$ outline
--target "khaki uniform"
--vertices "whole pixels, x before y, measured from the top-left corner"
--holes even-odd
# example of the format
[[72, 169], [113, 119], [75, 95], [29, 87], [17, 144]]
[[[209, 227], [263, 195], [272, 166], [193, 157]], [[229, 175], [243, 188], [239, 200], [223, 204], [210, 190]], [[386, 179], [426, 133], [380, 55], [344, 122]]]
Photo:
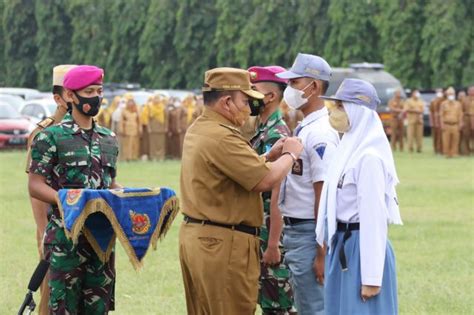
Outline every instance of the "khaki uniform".
[[437, 97], [431, 102], [430, 107], [430, 114], [432, 125], [432, 130], [433, 146], [434, 152], [438, 154], [442, 154], [443, 150], [442, 149], [442, 140], [440, 120], [439, 111], [440, 113], [440, 107], [441, 103], [446, 99], [443, 97]]
[[467, 96], [461, 101], [463, 113], [463, 124], [461, 132], [461, 136], [460, 145], [461, 154], [468, 155], [472, 152], [474, 152], [474, 123], [473, 125], [474, 119], [474, 97]]
[[418, 111], [421, 113], [413, 113], [407, 112], [406, 115], [408, 124], [407, 127], [407, 135], [408, 145], [410, 152], [413, 152], [414, 142], [416, 143], [417, 152], [421, 152], [422, 148], [423, 132], [423, 118], [424, 104], [421, 99], [408, 98], [404, 103], [404, 111], [415, 110], [413, 111]]
[[196, 106], [193, 113], [192, 118], [191, 124], [192, 123], [203, 113], [204, 109], [204, 105], [196, 105]]
[[396, 150], [397, 143], [399, 146], [399, 151], [403, 151], [404, 126], [404, 113], [398, 111], [403, 111], [403, 101], [401, 98], [397, 99], [393, 98], [389, 101], [388, 106], [391, 112], [392, 117], [391, 122], [391, 132], [390, 139], [392, 150]]
[[136, 111], [132, 111], [127, 108], [124, 108], [121, 114], [120, 127], [122, 144], [121, 148], [123, 152], [122, 156], [124, 160], [129, 161], [138, 159], [139, 152], [140, 136], [140, 122], [138, 113]]
[[150, 102], [144, 108], [142, 114], [142, 121], [146, 127], [148, 132], [149, 144], [149, 156], [151, 160], [164, 160], [165, 156], [166, 144], [166, 137], [168, 130], [168, 119], [166, 110], [163, 102], [156, 103]]
[[192, 116], [194, 111], [194, 105], [188, 101], [188, 102], [184, 103], [183, 101], [183, 105], [179, 108], [180, 114], [180, 126], [179, 135], [180, 139], [179, 144], [180, 144], [179, 149], [179, 156], [181, 157], [182, 153], [185, 134], [192, 120]]
[[[58, 107], [53, 116], [47, 118], [38, 123], [36, 128], [29, 135], [27, 147], [27, 152], [26, 173], [29, 173], [29, 169], [31, 164], [31, 145], [36, 135], [47, 127], [57, 124], [63, 119], [66, 114], [66, 110], [62, 108]], [[44, 315], [48, 314], [48, 304], [49, 298], [48, 279], [49, 277], [47, 273], [40, 287], [40, 300], [38, 310], [39, 315]], [[47, 218], [47, 215], [50, 205], [30, 196], [30, 200], [33, 210], [33, 214], [35, 218], [39, 217]], [[36, 236], [38, 251], [41, 260], [43, 257], [43, 243], [42, 243], [44, 232], [44, 228], [37, 227]]]
[[[182, 212], [187, 216], [197, 219], [232, 225], [243, 224], [252, 227], [260, 227], [263, 222], [263, 204], [260, 193], [251, 191], [267, 174], [270, 170], [264, 159], [257, 154], [237, 129], [227, 119], [207, 108], [188, 130], [184, 143], [180, 184], [181, 190]], [[179, 243], [180, 259], [185, 289], [188, 314], [234, 315], [255, 314], [258, 292], [259, 266], [259, 237], [228, 228], [183, 222], [180, 230]]]
[[179, 108], [175, 107], [171, 107], [168, 111], [168, 133], [166, 143], [166, 155], [175, 158], [181, 158], [180, 146], [181, 120], [182, 112]]
[[440, 118], [443, 126], [442, 130], [443, 144], [443, 153], [448, 157], [453, 157], [458, 155], [459, 153], [460, 127], [462, 122], [462, 105], [458, 101], [452, 100], [447, 100], [440, 104]]

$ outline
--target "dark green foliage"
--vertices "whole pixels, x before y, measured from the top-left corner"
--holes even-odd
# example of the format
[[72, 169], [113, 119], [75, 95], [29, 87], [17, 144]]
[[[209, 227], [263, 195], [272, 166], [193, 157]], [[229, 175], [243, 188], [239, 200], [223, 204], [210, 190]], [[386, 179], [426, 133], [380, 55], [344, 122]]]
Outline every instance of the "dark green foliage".
[[334, 67], [344, 67], [353, 62], [380, 62], [407, 87], [428, 88], [432, 87], [465, 86], [474, 83], [473, 23], [474, 7], [471, 0], [272, 0], [100, 0], [0, 0], [0, 86], [20, 86], [50, 89], [52, 66], [65, 63], [94, 64], [105, 68], [106, 82], [139, 82], [143, 87], [158, 88], [201, 88], [205, 70], [219, 66], [246, 68], [253, 65], [276, 65], [290, 67], [298, 51], [323, 56]]

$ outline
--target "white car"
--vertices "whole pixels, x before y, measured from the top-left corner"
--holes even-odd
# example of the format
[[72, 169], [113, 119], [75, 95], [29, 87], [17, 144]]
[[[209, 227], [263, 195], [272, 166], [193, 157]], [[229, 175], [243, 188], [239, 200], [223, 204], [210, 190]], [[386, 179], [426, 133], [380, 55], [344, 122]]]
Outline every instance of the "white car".
[[20, 110], [21, 115], [28, 117], [35, 124], [48, 117], [52, 116], [56, 110], [57, 106], [56, 102], [51, 98], [45, 98], [43, 99], [36, 99], [25, 102]]
[[7, 94], [0, 94], [0, 102], [3, 102], [8, 104], [18, 110], [21, 109], [25, 101], [24, 100], [24, 99], [19, 96], [15, 95]]
[[23, 88], [6, 87], [2, 87], [1, 89], [0, 87], [0, 94], [6, 94], [19, 96], [25, 100], [29, 100], [37, 98], [41, 98], [42, 95], [41, 92], [35, 89]]

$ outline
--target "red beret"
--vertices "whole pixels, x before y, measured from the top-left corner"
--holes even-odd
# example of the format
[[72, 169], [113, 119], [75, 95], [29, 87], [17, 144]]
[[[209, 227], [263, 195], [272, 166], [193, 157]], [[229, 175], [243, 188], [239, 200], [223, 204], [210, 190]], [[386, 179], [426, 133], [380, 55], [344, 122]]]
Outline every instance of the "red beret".
[[253, 83], [262, 82], [271, 82], [287, 84], [288, 81], [277, 77], [276, 74], [286, 71], [286, 69], [282, 67], [278, 66], [270, 66], [262, 67], [258, 66], [254, 66], [248, 69], [250, 73], [251, 82]]
[[66, 88], [74, 91], [83, 89], [91, 85], [101, 85], [103, 82], [104, 73], [103, 69], [95, 66], [87, 65], [80, 65], [68, 71], [65, 76], [63, 86]]

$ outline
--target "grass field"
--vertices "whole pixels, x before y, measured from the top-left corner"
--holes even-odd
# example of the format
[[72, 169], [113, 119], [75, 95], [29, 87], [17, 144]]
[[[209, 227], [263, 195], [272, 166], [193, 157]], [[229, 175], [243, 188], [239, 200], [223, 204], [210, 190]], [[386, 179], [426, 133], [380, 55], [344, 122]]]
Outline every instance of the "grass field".
[[[431, 154], [429, 139], [425, 139], [425, 152], [420, 154], [396, 153], [396, 162], [401, 183], [398, 190], [404, 226], [391, 227], [390, 236], [396, 252], [399, 284], [400, 314], [474, 314], [474, 158], [447, 159]], [[37, 254], [35, 236], [35, 227], [28, 201], [24, 168], [24, 152], [2, 152], [0, 159], [0, 314], [15, 314], [24, 297], [29, 279], [37, 263]], [[186, 310], [178, 257], [178, 217], [166, 238], [159, 244], [156, 252], [150, 251], [145, 259], [145, 266], [139, 273], [135, 272], [121, 246], [117, 245], [116, 314], [185, 314]], [[167, 186], [179, 191], [179, 161], [167, 161], [162, 163], [140, 162], [119, 164], [118, 181], [128, 187]]]

